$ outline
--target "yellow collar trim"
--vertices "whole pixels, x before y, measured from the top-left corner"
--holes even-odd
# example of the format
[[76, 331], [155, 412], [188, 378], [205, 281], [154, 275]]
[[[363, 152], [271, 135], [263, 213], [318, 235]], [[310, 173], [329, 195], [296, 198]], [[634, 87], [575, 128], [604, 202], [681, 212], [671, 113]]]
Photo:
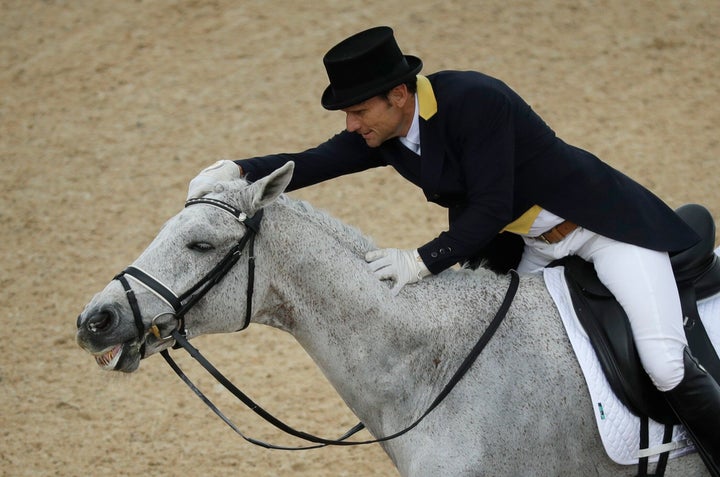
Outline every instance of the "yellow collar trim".
[[437, 103], [432, 86], [428, 78], [421, 75], [417, 75], [417, 91], [419, 106], [419, 116], [425, 120], [429, 120], [437, 111]]

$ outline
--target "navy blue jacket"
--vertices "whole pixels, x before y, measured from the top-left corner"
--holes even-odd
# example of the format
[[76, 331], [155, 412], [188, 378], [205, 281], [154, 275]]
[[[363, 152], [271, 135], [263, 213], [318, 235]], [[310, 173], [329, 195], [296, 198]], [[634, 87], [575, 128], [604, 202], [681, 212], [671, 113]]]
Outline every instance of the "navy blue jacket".
[[420, 158], [394, 138], [375, 148], [368, 147], [360, 135], [343, 131], [319, 146], [300, 153], [279, 154], [237, 161], [250, 180], [258, 180], [291, 159], [297, 164], [288, 190], [293, 190], [340, 176], [380, 166], [393, 166], [403, 177], [422, 188], [427, 200], [448, 208], [449, 229], [417, 250], [431, 272], [437, 273], [454, 264], [482, 255], [496, 238], [510, 235], [500, 231], [535, 205], [602, 235], [655, 250], [678, 251], [692, 246], [699, 238], [665, 203], [641, 185], [586, 151], [564, 143], [523, 99], [501, 81], [477, 72], [443, 71], [418, 79], [421, 151]]

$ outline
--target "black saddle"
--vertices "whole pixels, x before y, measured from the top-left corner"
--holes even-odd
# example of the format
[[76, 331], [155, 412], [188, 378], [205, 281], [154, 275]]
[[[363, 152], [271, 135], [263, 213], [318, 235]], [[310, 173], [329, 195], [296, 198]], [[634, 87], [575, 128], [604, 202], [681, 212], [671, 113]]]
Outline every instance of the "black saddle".
[[[653, 384], [640, 363], [626, 314], [607, 288], [598, 279], [593, 265], [576, 256], [570, 256], [555, 262], [551, 266], [562, 265], [576, 313], [588, 336], [611, 388], [628, 409], [638, 416], [649, 418], [666, 425], [679, 423], [662, 394]], [[696, 232], [701, 238], [700, 242], [691, 248], [672, 255], [671, 260], [681, 298], [684, 316], [684, 325], [690, 348], [697, 359], [716, 380], [720, 383], [720, 361], [699, 317], [696, 304], [697, 300], [708, 297], [720, 292], [720, 259], [714, 253], [715, 229], [713, 218], [704, 207], [694, 204], [682, 206], [676, 211]]]

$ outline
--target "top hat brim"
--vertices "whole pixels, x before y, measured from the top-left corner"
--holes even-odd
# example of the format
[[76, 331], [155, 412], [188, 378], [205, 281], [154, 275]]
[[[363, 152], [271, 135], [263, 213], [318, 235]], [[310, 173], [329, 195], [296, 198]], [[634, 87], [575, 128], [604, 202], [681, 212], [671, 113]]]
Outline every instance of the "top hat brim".
[[423, 67], [421, 59], [414, 56], [406, 55], [404, 57], [407, 62], [408, 68], [389, 77], [385, 77], [375, 82], [359, 85], [349, 89], [336, 91], [330, 84], [322, 94], [321, 103], [326, 110], [339, 110], [365, 101], [377, 95], [385, 92], [398, 85], [408, 81], [415, 77]]

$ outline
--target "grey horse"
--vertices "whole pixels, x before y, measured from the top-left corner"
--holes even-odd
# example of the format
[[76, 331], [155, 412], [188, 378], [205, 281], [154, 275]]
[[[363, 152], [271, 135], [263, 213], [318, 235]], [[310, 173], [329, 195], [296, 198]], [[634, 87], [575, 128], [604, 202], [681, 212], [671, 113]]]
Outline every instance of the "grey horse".
[[[502, 303], [510, 278], [484, 270], [452, 269], [404, 289], [394, 298], [387, 284], [376, 279], [362, 258], [375, 244], [356, 230], [300, 201], [293, 200], [282, 194], [292, 175], [292, 162], [267, 177], [249, 185], [243, 180], [218, 185], [209, 197], [227, 202], [251, 217], [263, 209], [264, 218], [254, 245], [256, 268], [251, 304], [246, 299], [248, 253], [241, 255], [238, 264], [184, 317], [188, 339], [202, 334], [233, 332], [243, 327], [246, 310], [252, 305], [251, 322], [283, 329], [292, 335], [313, 359], [348, 406], [376, 437], [392, 434], [414, 421], [431, 403], [458, 368]], [[605, 453], [596, 427], [588, 390], [556, 309], [541, 277], [521, 277], [520, 286], [506, 318], [473, 366], [441, 404], [413, 430], [398, 438], [381, 444], [402, 476], [632, 476], [638, 469], [614, 463]], [[177, 325], [171, 306], [154, 293], [130, 280], [143, 323], [137, 324], [122, 285], [116, 279], [91, 300], [78, 319], [77, 341], [103, 368], [129, 372], [136, 370], [141, 359], [169, 347], [173, 341], [165, 339]], [[133, 264], [173, 291], [188, 290], [248, 231], [244, 224], [217, 207], [189, 206], [166, 223], [161, 232]], [[707, 475], [700, 458], [693, 454], [671, 460], [666, 471], [669, 476]], [[144, 331], [155, 327], [157, 336]]]

